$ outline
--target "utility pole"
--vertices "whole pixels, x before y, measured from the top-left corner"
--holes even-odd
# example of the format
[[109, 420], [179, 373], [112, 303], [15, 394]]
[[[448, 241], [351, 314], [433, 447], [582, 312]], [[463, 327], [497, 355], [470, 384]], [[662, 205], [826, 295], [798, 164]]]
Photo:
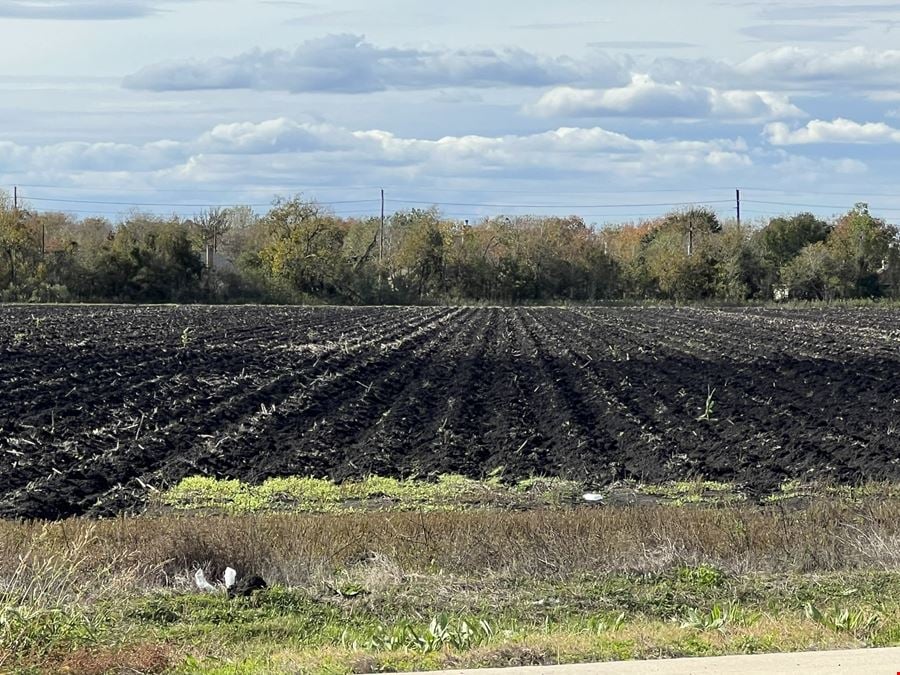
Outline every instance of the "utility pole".
[[14, 212], [18, 211], [18, 199], [17, 186], [14, 186]]
[[739, 228], [741, 224], [741, 193], [740, 189], [736, 189], [736, 204], [737, 224]]
[[379, 263], [383, 263], [384, 249], [384, 240], [385, 218], [385, 193], [384, 189], [381, 189], [381, 210], [380, 233], [379, 238], [380, 242], [379, 253]]
[[688, 217], [689, 221], [688, 242], [688, 255], [690, 258], [693, 254], [693, 241], [694, 237], [693, 214], [689, 213]]

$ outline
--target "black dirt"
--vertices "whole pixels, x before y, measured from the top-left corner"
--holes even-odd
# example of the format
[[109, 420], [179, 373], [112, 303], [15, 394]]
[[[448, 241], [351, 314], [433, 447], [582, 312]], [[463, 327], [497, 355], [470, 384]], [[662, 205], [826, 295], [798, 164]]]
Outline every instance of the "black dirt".
[[821, 308], [804, 310], [651, 308], [384, 308], [34, 307], [0, 306], [0, 517], [55, 519], [80, 514], [107, 515], [140, 510], [151, 488], [164, 488], [189, 475], [209, 475], [257, 482], [273, 476], [302, 475], [343, 479], [368, 475], [425, 476], [454, 472], [478, 478], [501, 466], [509, 479], [547, 475], [584, 480], [598, 487], [623, 478], [652, 482], [699, 477], [742, 484], [753, 494], [765, 494], [790, 479], [851, 483], [900, 479], [900, 311], [892, 309]]

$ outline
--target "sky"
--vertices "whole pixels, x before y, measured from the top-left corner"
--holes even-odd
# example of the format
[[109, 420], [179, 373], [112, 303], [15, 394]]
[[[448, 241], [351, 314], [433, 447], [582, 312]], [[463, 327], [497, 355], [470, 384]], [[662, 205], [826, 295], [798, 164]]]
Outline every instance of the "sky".
[[725, 0], [554, 0], [454, 0], [312, 0], [0, 0], [0, 189], [17, 191], [31, 208], [119, 218], [133, 209], [189, 217], [204, 208], [246, 203], [263, 212], [276, 195], [313, 198], [343, 216], [379, 214], [382, 188], [388, 211], [437, 206], [449, 217], [473, 220], [503, 214], [576, 214], [595, 224], [637, 220], [693, 205], [706, 205], [733, 218], [738, 188], [746, 222], [804, 210], [831, 217], [864, 200], [876, 215], [900, 222], [900, 2]]

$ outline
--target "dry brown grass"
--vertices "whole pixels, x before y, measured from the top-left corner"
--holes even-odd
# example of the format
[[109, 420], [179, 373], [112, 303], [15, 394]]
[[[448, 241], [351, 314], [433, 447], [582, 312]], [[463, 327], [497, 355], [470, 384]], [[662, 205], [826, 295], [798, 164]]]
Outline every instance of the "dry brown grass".
[[[493, 666], [783, 649], [863, 644], [856, 632], [831, 628], [804, 615], [802, 602], [811, 602], [828, 615], [844, 607], [878, 619], [862, 638], [874, 644], [892, 644], [898, 623], [895, 596], [882, 606], [883, 578], [872, 571], [900, 571], [900, 498], [852, 500], [827, 496], [808, 503], [726, 506], [621, 506], [561, 510], [400, 513], [209, 515], [160, 515], [102, 521], [72, 520], [49, 524], [0, 522], [0, 628], [0, 668], [23, 664], [40, 672], [165, 672], [191, 656], [203, 659], [219, 654], [220, 635], [246, 636], [220, 655], [237, 663], [290, 665], [294, 672], [309, 661], [344, 664], [346, 671], [398, 668]], [[420, 630], [441, 612], [483, 618], [511, 635], [465, 649], [411, 657], [406, 651], [362, 647], [371, 636], [412, 621]], [[196, 594], [191, 576], [198, 565], [216, 579], [226, 564], [294, 589], [273, 589], [269, 605], [248, 604], [237, 633], [213, 620], [199, 629], [195, 617], [216, 616], [218, 599]], [[739, 597], [742, 610], [762, 617], [745, 625], [736, 620], [716, 631], [682, 626], [688, 606], [702, 615]], [[275, 625], [291, 626], [297, 617], [280, 609], [285, 602], [307, 613], [326, 637], [283, 644], [284, 627], [259, 642]], [[600, 628], [590, 621], [628, 611], [628, 620], [619, 629]], [[335, 642], [333, 628], [355, 621], [350, 643]], [[534, 622], [534, 614], [562, 619], [553, 630]], [[771, 601], [784, 604], [785, 610], [768, 615]], [[177, 616], [177, 630], [166, 622]]]
[[49, 658], [57, 650], [94, 642], [106, 630], [109, 612], [95, 608], [100, 601], [118, 599], [155, 576], [155, 569], [126, 550], [110, 550], [101, 556], [97, 553], [105, 544], [97, 538], [95, 523], [85, 523], [77, 528], [11, 526], [9, 539], [5, 539], [3, 566], [4, 574], [0, 575], [0, 670], [23, 654]]
[[610, 507], [564, 511], [436, 513], [376, 513], [339, 515], [169, 516], [126, 518], [95, 522], [73, 520], [52, 524], [0, 522], [0, 569], [12, 569], [38, 538], [45, 554], [63, 551], [90, 534], [80, 545], [88, 568], [107, 571], [140, 563], [147, 571], [141, 578], [153, 585], [177, 586], [189, 583], [188, 574], [199, 564], [215, 576], [227, 565], [258, 573], [275, 582], [302, 586], [340, 569], [347, 570], [377, 554], [407, 572], [445, 570], [452, 573], [558, 579], [581, 573], [654, 572], [682, 565], [713, 564], [728, 572], [820, 572], [845, 570], [900, 569], [900, 500], [871, 500], [861, 503], [825, 499], [799, 508], [738, 506], [724, 508]]
[[81, 648], [45, 664], [55, 672], [76, 675], [107, 675], [113, 673], [121, 674], [148, 675], [167, 672], [177, 659], [174, 650], [167, 645], [156, 643], [144, 643], [114, 648], [104, 647]]

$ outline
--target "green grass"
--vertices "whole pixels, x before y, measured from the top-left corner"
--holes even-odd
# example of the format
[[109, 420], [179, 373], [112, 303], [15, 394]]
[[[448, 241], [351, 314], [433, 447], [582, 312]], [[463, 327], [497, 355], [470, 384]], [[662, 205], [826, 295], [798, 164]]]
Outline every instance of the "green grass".
[[[277, 513], [314, 513], [331, 514], [382, 511], [391, 512], [418, 511], [431, 512], [493, 509], [516, 510], [575, 507], [583, 505], [582, 494], [597, 489], [584, 482], [548, 477], [538, 477], [512, 482], [505, 481], [499, 473], [485, 480], [476, 480], [457, 475], [442, 475], [433, 480], [388, 478], [375, 476], [338, 483], [325, 479], [301, 477], [271, 478], [257, 485], [234, 480], [223, 480], [202, 476], [186, 478], [168, 490], [152, 495], [152, 509], [157, 512], [174, 511], [236, 514]], [[674, 506], [725, 506], [738, 505], [749, 500], [740, 485], [700, 479], [653, 484], [623, 481], [601, 489], [605, 504], [653, 503]], [[879, 483], [851, 486], [804, 483], [792, 479], [762, 500], [770, 504], [803, 500], [822, 495], [845, 501], [859, 501], [871, 498], [900, 499], [900, 486]]]
[[663, 502], [675, 506], [681, 506], [689, 504], [716, 504], [720, 505], [741, 503], [746, 500], [746, 496], [735, 486], [731, 484], [705, 480], [697, 480], [695, 481], [679, 481], [656, 485], [640, 485], [635, 488], [637, 493], [658, 497]]
[[229, 600], [223, 596], [162, 592], [131, 598], [118, 614], [122, 629], [173, 648], [170, 670], [181, 673], [247, 673], [266, 672], [343, 673], [459, 667], [570, 663], [592, 661], [893, 645], [900, 634], [900, 576], [893, 574], [828, 575], [812, 578], [801, 575], [730, 576], [711, 567], [681, 568], [653, 575], [613, 575], [519, 585], [500, 579], [474, 579], [443, 575], [419, 575], [384, 583], [377, 569], [368, 570], [374, 582], [361, 594], [348, 599], [324, 587], [286, 589], [278, 586], [251, 599]]
[[[157, 510], [191, 511], [248, 514], [270, 512], [335, 514], [374, 511], [452, 511], [486, 509], [518, 510], [583, 506], [582, 495], [591, 490], [589, 485], [578, 481], [541, 477], [506, 483], [499, 475], [485, 480], [476, 480], [453, 474], [439, 476], [434, 480], [384, 478], [375, 476], [338, 483], [325, 479], [299, 477], [271, 478], [257, 485], [234, 480], [221, 480], [202, 476], [186, 478], [168, 490], [153, 496], [152, 507]], [[624, 481], [603, 490], [607, 503], [627, 503], [638, 498], [668, 505], [727, 505], [745, 501], [745, 495], [735, 485], [703, 480], [650, 485]]]
[[578, 502], [584, 489], [581, 483], [552, 478], [534, 478], [511, 484], [503, 483], [498, 477], [480, 481], [457, 475], [442, 475], [433, 481], [372, 477], [338, 484], [326, 479], [293, 477], [269, 479], [258, 485], [206, 477], [189, 477], [155, 498], [155, 506], [184, 511], [217, 511], [229, 513], [287, 512], [327, 513], [373, 511], [408, 511], [412, 510], [443, 511], [486, 508], [518, 509], [570, 505]]
[[[900, 492], [895, 485], [818, 488], [788, 483], [773, 502], [744, 501], [734, 486], [700, 480], [654, 486], [623, 484], [606, 488], [604, 505], [580, 505], [581, 484], [541, 479], [506, 484], [498, 475], [481, 482], [449, 475], [430, 482], [374, 478], [341, 484], [301, 478], [276, 479], [254, 487], [236, 481], [186, 480], [164, 497], [172, 500], [145, 516], [96, 521], [77, 519], [52, 524], [0, 522], [0, 672], [339, 673], [539, 664], [852, 647], [900, 645]], [[197, 593], [191, 578], [198, 566], [215, 582], [227, 565], [266, 577], [273, 588], [246, 600]]]

